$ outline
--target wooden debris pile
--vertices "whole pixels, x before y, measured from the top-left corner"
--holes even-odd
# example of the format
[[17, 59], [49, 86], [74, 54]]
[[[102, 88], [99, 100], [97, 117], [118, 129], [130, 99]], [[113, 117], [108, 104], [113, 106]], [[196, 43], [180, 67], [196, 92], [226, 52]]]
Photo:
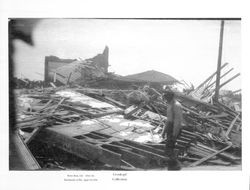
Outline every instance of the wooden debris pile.
[[[165, 167], [168, 159], [165, 153], [165, 141], [160, 138], [160, 133], [167, 119], [166, 114], [167, 105], [158, 99], [147, 104], [127, 108], [123, 101], [129, 91], [119, 92], [122, 100], [120, 102], [118, 96], [114, 101], [113, 96], [118, 90], [89, 89], [79, 88], [75, 89], [59, 88], [56, 87], [52, 89], [40, 91], [33, 91], [18, 97], [17, 117], [16, 126], [24, 141], [28, 145], [33, 141], [38, 141], [60, 149], [80, 158], [100, 162], [114, 168], [127, 169], [149, 169]], [[178, 94], [177, 96], [183, 107], [183, 112], [185, 120], [182, 132], [178, 138], [176, 144], [176, 153], [184, 166], [195, 166], [200, 164], [225, 165], [240, 164], [241, 160], [241, 114], [218, 102], [211, 104], [202, 102], [193, 98]]]

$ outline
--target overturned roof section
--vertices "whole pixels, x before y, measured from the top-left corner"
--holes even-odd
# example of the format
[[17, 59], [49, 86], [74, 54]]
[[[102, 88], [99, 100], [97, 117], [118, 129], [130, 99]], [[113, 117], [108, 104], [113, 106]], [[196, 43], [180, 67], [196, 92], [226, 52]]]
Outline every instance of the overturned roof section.
[[88, 80], [94, 77], [104, 77], [105, 75], [108, 71], [108, 56], [109, 50], [107, 46], [106, 46], [102, 54], [99, 54], [92, 58], [87, 59], [78, 61], [79, 60], [73, 59], [61, 59], [57, 57], [53, 56], [49, 56], [45, 57], [45, 82], [48, 82], [55, 81], [55, 79], [61, 83], [66, 84], [69, 79], [72, 83], [72, 81], [81, 80]]
[[167, 74], [162, 73], [154, 70], [149, 70], [151, 71], [146, 71], [144, 72], [131, 75], [128, 75], [124, 77], [123, 78], [128, 80], [142, 82], [162, 83], [163, 84], [172, 84], [176, 82], [178, 82], [178, 80], [177, 80], [171, 76]]

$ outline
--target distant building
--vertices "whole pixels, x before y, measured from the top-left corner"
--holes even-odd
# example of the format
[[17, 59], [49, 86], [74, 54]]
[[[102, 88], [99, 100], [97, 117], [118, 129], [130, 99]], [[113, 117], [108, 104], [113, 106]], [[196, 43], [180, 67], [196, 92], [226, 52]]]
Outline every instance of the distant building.
[[173, 85], [175, 83], [180, 82], [173, 77], [167, 74], [158, 71], [152, 70], [148, 70], [150, 71], [147, 71], [135, 74], [125, 76], [124, 78], [129, 79], [127, 80], [132, 80], [144, 82], [153, 83], [159, 83], [165, 85]]

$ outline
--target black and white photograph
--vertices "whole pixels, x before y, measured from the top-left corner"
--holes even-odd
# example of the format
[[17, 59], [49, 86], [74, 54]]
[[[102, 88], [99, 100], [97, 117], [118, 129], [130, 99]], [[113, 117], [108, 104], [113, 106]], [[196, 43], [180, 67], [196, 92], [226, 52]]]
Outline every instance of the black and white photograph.
[[242, 171], [242, 122], [241, 47], [241, 18], [83, 18], [13, 18], [8, 18], [9, 59], [9, 171], [16, 171], [104, 171], [194, 171]]

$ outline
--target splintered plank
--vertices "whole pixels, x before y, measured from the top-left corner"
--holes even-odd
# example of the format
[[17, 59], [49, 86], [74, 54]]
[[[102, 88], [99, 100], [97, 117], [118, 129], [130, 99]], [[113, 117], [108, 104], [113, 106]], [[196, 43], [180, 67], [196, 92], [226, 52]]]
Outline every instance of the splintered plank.
[[104, 149], [86, 142], [61, 133], [59, 133], [48, 128], [42, 130], [37, 138], [39, 140], [57, 147], [65, 151], [73, 154], [80, 157], [81, 158], [91, 160], [97, 160], [104, 163], [108, 164], [114, 167], [120, 168], [121, 164], [121, 154], [116, 153], [106, 149]]

